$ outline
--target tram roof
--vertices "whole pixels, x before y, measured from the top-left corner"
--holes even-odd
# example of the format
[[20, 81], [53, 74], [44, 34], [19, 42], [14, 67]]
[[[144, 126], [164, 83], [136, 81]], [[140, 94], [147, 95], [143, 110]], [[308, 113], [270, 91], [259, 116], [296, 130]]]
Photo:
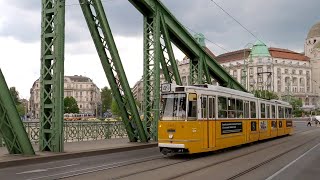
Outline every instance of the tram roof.
[[255, 98], [253, 94], [241, 91], [220, 86], [212, 85], [208, 84], [205, 84], [201, 85], [196, 85], [190, 86], [186, 86], [186, 88], [195, 89], [203, 90], [207, 90], [223, 93], [227, 93], [241, 96], [246, 97]]

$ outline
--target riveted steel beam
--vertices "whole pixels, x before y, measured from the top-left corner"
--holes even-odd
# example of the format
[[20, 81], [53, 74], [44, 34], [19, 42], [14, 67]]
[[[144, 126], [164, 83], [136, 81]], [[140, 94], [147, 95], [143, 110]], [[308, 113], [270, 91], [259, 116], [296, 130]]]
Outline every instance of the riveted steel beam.
[[65, 0], [42, 0], [42, 12], [41, 35], [41, 64], [40, 87], [40, 94], [41, 98], [40, 107], [40, 120], [41, 124], [40, 131], [40, 151], [63, 152], [64, 150], [63, 125], [63, 114], [64, 106], [63, 102], [64, 94], [64, 45], [65, 23]]
[[160, 11], [162, 14], [165, 22], [167, 26], [168, 32], [170, 36], [171, 41], [194, 62], [189, 63], [194, 66], [193, 70], [196, 65], [201, 55], [204, 54], [204, 60], [207, 65], [210, 76], [214, 78], [218, 83], [224, 86], [231, 87], [238, 90], [245, 91], [247, 90], [238, 82], [234, 79], [225, 71], [223, 67], [222, 67], [201, 47], [187, 30], [183, 26], [169, 11], [159, 0], [129, 0], [144, 16], [148, 16], [150, 17], [155, 15], [156, 11]]
[[6, 83], [3, 74], [0, 68], [0, 143], [2, 146], [2, 137], [4, 141], [7, 149], [10, 154], [15, 154], [34, 155], [35, 153], [27, 134], [19, 115], [14, 102], [11, 96], [10, 92]]
[[123, 68], [120, 57], [117, 50], [109, 24], [107, 20], [106, 16], [101, 0], [79, 0], [84, 15], [93, 40], [101, 61], [104, 70], [112, 91], [112, 93], [120, 109], [122, 120], [125, 124], [129, 139], [132, 142], [139, 140], [142, 142], [146, 142], [148, 141], [141, 121], [139, 115], [132, 93]]

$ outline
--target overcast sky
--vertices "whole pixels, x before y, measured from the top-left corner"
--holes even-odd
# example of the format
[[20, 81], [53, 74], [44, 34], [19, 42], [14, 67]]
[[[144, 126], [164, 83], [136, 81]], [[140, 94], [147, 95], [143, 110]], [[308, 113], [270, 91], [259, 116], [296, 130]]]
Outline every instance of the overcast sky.
[[[31, 85], [40, 75], [40, 42], [41, 0], [14, 0], [8, 1], [0, 0], [0, 65], [9, 87], [15, 86], [19, 92], [21, 98], [29, 98]], [[260, 0], [214, 0], [221, 6], [269, 46], [288, 49], [303, 53], [304, 41], [311, 26], [320, 20], [319, 8], [320, 0], [270, 0], [266, 1]], [[185, 26], [197, 32], [201, 32], [211, 41], [218, 44], [229, 51], [241, 49], [249, 43], [253, 43], [257, 40], [209, 0], [161, 0], [176, 18]], [[130, 85], [133, 86], [142, 76], [143, 55], [142, 32], [143, 23], [141, 14], [126, 0], [105, 0], [103, 3]], [[83, 75], [90, 78], [101, 88], [108, 84], [92, 41], [77, 0], [66, 0], [66, 36], [65, 63], [65, 75]], [[207, 46], [217, 55], [225, 52], [224, 50], [207, 41]], [[184, 55], [176, 50], [176, 58], [181, 59]]]

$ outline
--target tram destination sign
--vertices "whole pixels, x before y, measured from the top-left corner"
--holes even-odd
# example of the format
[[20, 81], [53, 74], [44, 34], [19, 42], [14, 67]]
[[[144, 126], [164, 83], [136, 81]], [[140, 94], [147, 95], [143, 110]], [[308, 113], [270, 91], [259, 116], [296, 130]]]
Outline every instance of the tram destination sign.
[[221, 132], [222, 136], [224, 134], [229, 134], [242, 132], [242, 122], [221, 122]]

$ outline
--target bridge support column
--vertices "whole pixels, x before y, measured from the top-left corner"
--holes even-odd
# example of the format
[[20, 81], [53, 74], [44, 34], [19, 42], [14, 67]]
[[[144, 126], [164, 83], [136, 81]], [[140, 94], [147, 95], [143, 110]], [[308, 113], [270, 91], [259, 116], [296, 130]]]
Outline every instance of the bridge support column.
[[64, 51], [65, 17], [65, 0], [42, 0], [41, 48], [41, 65], [40, 88], [40, 95], [41, 99], [40, 106], [40, 151], [64, 152], [63, 123], [64, 105], [63, 101], [64, 95]]

